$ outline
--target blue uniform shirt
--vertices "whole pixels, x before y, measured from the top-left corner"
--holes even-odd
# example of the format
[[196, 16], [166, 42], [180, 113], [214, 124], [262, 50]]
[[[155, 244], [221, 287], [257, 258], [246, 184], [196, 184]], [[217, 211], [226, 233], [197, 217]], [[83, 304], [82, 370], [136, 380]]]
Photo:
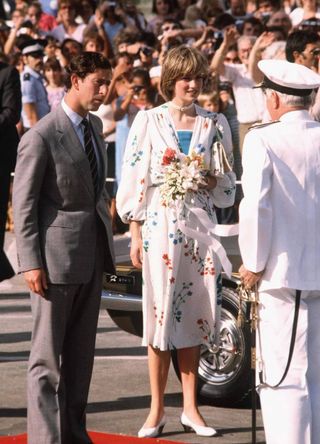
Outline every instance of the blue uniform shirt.
[[[44, 85], [42, 76], [31, 68], [26, 66], [23, 71], [21, 75], [22, 104], [33, 103], [36, 105], [37, 114], [39, 119], [43, 117], [50, 112], [50, 108], [47, 96], [47, 92]], [[22, 107], [22, 119], [24, 128], [30, 128], [30, 123]]]

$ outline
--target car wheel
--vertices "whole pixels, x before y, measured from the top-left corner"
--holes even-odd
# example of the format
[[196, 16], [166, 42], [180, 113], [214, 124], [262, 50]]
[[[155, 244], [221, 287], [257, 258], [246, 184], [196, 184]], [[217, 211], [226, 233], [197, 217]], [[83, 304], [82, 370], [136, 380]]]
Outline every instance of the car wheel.
[[[213, 350], [203, 346], [201, 348], [201, 352], [198, 373], [198, 396], [200, 401], [206, 404], [218, 406], [232, 406], [243, 403], [247, 400], [250, 389], [250, 379], [251, 375], [250, 368], [250, 327], [247, 321], [242, 329], [237, 325], [238, 305], [238, 296], [235, 288], [228, 288], [223, 286], [223, 297], [221, 315], [220, 342], [219, 347]], [[178, 377], [180, 378], [180, 373], [176, 353], [173, 353], [172, 359], [174, 367]], [[247, 310], [246, 306], [243, 306], [243, 311]], [[248, 314], [244, 313], [247, 319]]]

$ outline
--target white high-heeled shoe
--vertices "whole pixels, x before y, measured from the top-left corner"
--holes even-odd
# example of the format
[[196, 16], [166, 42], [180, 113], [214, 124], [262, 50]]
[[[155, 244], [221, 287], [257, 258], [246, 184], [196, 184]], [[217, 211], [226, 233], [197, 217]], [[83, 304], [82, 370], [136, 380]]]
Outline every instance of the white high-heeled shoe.
[[143, 427], [139, 430], [138, 435], [139, 438], [150, 438], [160, 436], [166, 423], [166, 418], [164, 414], [160, 421], [155, 427], [151, 427], [147, 428]]
[[193, 431], [199, 436], [203, 436], [210, 437], [218, 435], [218, 433], [214, 428], [206, 426], [201, 426], [196, 424], [189, 420], [189, 418], [183, 413], [182, 413], [180, 421], [186, 433], [187, 432]]

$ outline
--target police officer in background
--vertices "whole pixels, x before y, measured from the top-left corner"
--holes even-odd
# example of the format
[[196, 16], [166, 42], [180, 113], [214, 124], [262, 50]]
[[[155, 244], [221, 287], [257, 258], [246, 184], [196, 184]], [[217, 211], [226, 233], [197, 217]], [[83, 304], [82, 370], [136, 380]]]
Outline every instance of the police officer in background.
[[48, 102], [47, 93], [44, 84], [44, 80], [42, 75], [44, 48], [46, 41], [42, 39], [30, 39], [23, 44], [22, 51], [24, 58], [25, 67], [21, 75], [22, 105], [22, 118], [23, 126], [25, 131], [31, 128], [36, 122], [49, 113], [50, 107]]
[[[260, 379], [259, 391], [267, 444], [320, 444], [320, 331], [319, 327], [320, 311], [320, 201], [319, 197], [320, 183], [320, 123], [315, 121], [308, 112], [312, 98], [312, 91], [320, 86], [320, 76], [303, 65], [282, 60], [262, 60], [257, 65], [264, 75], [263, 86], [266, 96], [266, 104], [273, 122], [253, 129], [247, 134], [244, 141], [242, 182], [244, 197], [240, 205], [240, 227], [239, 242], [243, 265], [239, 270], [244, 285], [249, 289], [259, 282], [259, 316], [257, 344], [258, 367]], [[289, 352], [291, 341], [294, 345], [291, 362], [287, 375], [285, 369], [290, 361]], [[296, 335], [292, 334], [294, 313], [298, 314]], [[300, 304], [295, 312], [295, 301], [301, 296]], [[282, 384], [278, 384], [286, 374]]]

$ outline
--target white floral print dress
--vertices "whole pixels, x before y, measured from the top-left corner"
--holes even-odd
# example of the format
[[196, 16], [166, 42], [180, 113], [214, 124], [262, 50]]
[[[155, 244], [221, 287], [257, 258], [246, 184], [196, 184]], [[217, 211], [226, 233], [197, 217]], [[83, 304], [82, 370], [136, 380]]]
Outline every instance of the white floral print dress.
[[[221, 207], [229, 207], [234, 203], [235, 189], [235, 175], [231, 170], [217, 179], [217, 186], [211, 191], [203, 190], [187, 193], [187, 205], [178, 209], [161, 205], [160, 189], [163, 178], [162, 159], [167, 148], [180, 150], [177, 136], [167, 103], [151, 110], [139, 112], [134, 121], [129, 134], [125, 153], [121, 180], [116, 199], [118, 212], [125, 223], [133, 220], [142, 222], [143, 260], [143, 345], [150, 344], [161, 350], [176, 349], [195, 346], [205, 343], [210, 347], [217, 339], [221, 301], [221, 266], [217, 255], [204, 244], [184, 234], [178, 222], [182, 218], [186, 226], [196, 230], [201, 228], [197, 218], [189, 207], [201, 208], [205, 211], [212, 225], [216, 224], [214, 205]], [[224, 115], [207, 112], [196, 105], [196, 118], [189, 150], [202, 155], [206, 162], [210, 167], [211, 151], [219, 128], [226, 154], [231, 156], [232, 150], [231, 133]]]

